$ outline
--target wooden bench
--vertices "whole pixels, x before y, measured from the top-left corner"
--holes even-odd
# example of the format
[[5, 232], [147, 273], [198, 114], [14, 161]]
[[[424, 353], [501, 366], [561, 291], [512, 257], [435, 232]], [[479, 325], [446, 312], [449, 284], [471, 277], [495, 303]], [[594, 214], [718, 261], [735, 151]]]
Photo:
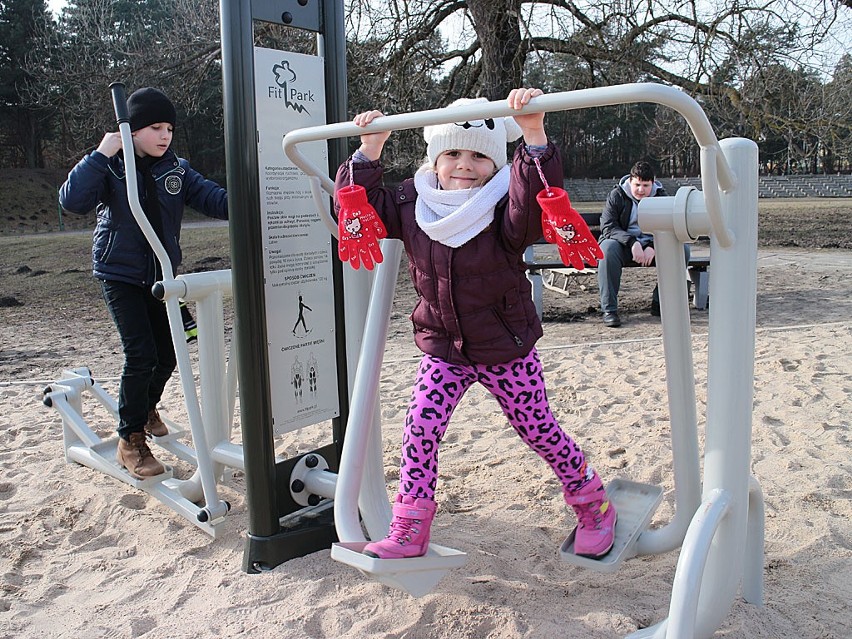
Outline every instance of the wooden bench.
[[[596, 273], [596, 269], [587, 267], [582, 272], [566, 266], [561, 261], [556, 261], [552, 259], [537, 259], [535, 253], [535, 246], [548, 244], [542, 239], [534, 245], [529, 247], [525, 252], [524, 259], [528, 272], [527, 276], [533, 287], [532, 296], [540, 318], [542, 314], [543, 271], [555, 271], [568, 276], [584, 273]], [[696, 309], [704, 310], [707, 306], [709, 293], [709, 274], [710, 256], [691, 256], [687, 266], [689, 276], [695, 288], [693, 304]], [[600, 213], [581, 213], [581, 217], [585, 221], [596, 240], [600, 238]]]

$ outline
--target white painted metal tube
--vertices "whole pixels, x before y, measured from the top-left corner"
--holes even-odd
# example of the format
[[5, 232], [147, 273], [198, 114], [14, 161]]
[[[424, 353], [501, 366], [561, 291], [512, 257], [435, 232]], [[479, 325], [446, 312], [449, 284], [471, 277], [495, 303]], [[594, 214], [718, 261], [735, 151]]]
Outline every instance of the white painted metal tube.
[[743, 599], [747, 602], [754, 605], [763, 605], [765, 517], [763, 494], [759, 483], [753, 475], [749, 481], [748, 520], [746, 546], [742, 592]]
[[230, 356], [226, 367], [226, 371], [228, 395], [228, 409], [229, 441], [232, 436], [235, 426], [236, 395], [238, 386], [238, 342], [234, 337], [231, 341]]
[[146, 491], [172, 510], [192, 523], [215, 539], [221, 526], [221, 521], [218, 522], [214, 520], [221, 520], [221, 516], [227, 513], [227, 506], [223, 504], [216, 516], [211, 518], [204, 522], [200, 521], [197, 516], [198, 508], [192, 501], [186, 498], [178, 491], [174, 491], [174, 483], [178, 480], [166, 480], [165, 482], [153, 486]]
[[[670, 417], [676, 510], [674, 517], [667, 525], [659, 529], [644, 531], [638, 539], [636, 549], [638, 554], [659, 554], [679, 547], [686, 534], [693, 516], [701, 501], [700, 457], [697, 430], [694, 366], [692, 354], [692, 342], [686, 284], [686, 269], [684, 257], [684, 246], [673, 234], [671, 208], [665, 221], [670, 230], [653, 230], [660, 298], [667, 393]], [[643, 212], [640, 204], [640, 226], [645, 230]]]
[[705, 196], [705, 204], [710, 217], [710, 222], [716, 239], [720, 246], [727, 248], [732, 247], [734, 240], [734, 235], [724, 221], [720, 196], [717, 186], [720, 182], [717, 176], [717, 160], [723, 156], [719, 149], [718, 145], [715, 146], [702, 146], [700, 150], [700, 158], [702, 189]]
[[[379, 305], [387, 304], [386, 313], [374, 312], [372, 321], [389, 321], [392, 305], [392, 297], [397, 277], [402, 249], [401, 242], [389, 240], [381, 242], [384, 260], [380, 271], [357, 270], [350, 268], [343, 268], [345, 304], [346, 356], [348, 361], [357, 363], [348, 367], [347, 384], [351, 398], [354, 393], [356, 375], [366, 333], [365, 329], [373, 287], [387, 287]], [[387, 532], [391, 516], [391, 510], [384, 472], [380, 401], [377, 389], [369, 441], [366, 445], [366, 454], [358, 499], [362, 523], [371, 539], [383, 537]], [[384, 283], [380, 284], [378, 280], [379, 272]]]
[[49, 396], [52, 402], [52, 407], [56, 409], [62, 418], [64, 427], [71, 429], [78, 439], [85, 444], [88, 448], [92, 448], [102, 442], [101, 438], [92, 432], [81, 417], [81, 412], [70, 405], [70, 401], [73, 397], [79, 399], [79, 393], [70, 389], [66, 390], [59, 385], [55, 385], [53, 393]]
[[730, 496], [722, 490], [714, 489], [709, 492], [705, 501], [695, 514], [689, 527], [678, 561], [670, 605], [670, 611], [666, 633], [666, 639], [682, 639], [695, 636], [694, 632], [703, 576], [714, 536], [726, 513], [730, 502]]
[[694, 514], [689, 527], [678, 562], [670, 603], [670, 614], [665, 620], [632, 633], [625, 639], [696, 639], [695, 627], [702, 577], [713, 537], [728, 508], [730, 497], [719, 489], [709, 494], [709, 501], [703, 504]]
[[[204, 497], [204, 491], [202, 483], [202, 477], [201, 472], [197, 467], [192, 476], [184, 480], [174, 479], [172, 486], [175, 491], [185, 499], [194, 503], [200, 502]], [[197, 462], [197, 443], [196, 445], [196, 464]]]
[[163, 280], [159, 284], [163, 293], [162, 298], [166, 300], [175, 297], [185, 300], [194, 301], [202, 299], [208, 295], [218, 292], [230, 295], [232, 291], [232, 279], [230, 270], [217, 270], [179, 275], [178, 277], [172, 280]]
[[165, 278], [157, 284], [160, 290], [157, 294], [160, 297], [160, 291], [162, 292], [162, 300], [165, 301], [172, 298], [177, 298], [186, 299], [187, 295], [187, 285], [185, 279], [165, 279]]
[[335, 495], [338, 475], [323, 469], [311, 469], [306, 474], [304, 478], [305, 490], [308, 494], [318, 495], [325, 498], [333, 498]]
[[[197, 341], [198, 345], [199, 370], [204, 372], [199, 381], [200, 385], [203, 425], [211, 449], [221, 443], [229, 443], [231, 434], [226, 367], [225, 344], [224, 339], [223, 290], [215, 285], [205, 289], [205, 295], [196, 304], [198, 331]], [[221, 480], [224, 467], [217, 463], [213, 468], [215, 481]]]
[[[193, 370], [188, 351], [177, 296], [166, 300], [170, 329], [178, 364], [178, 370], [185, 401], [193, 442], [196, 452], [198, 466], [197, 473], [206, 506], [215, 511], [221, 510], [221, 501], [218, 496], [216, 474], [210, 454], [210, 448], [200, 408]], [[192, 491], [185, 493], [182, 489], [182, 494], [191, 501], [198, 501], [201, 496]]]
[[212, 451], [212, 456], [213, 460], [231, 468], [245, 470], [245, 465], [243, 451], [241, 446], [228, 442], [221, 442], [214, 447]]
[[70, 388], [75, 390], [75, 397], [67, 396], [75, 409], [82, 415], [83, 413], [81, 399], [81, 391], [88, 390], [103, 407], [114, 417], [118, 417], [118, 410], [117, 401], [107, 393], [93, 377], [89, 367], [79, 367], [63, 371], [61, 379], [51, 385], [51, 391], [66, 390]]
[[92, 387], [94, 382], [89, 371], [85, 368], [83, 373], [79, 374], [75, 371], [65, 371], [65, 376], [61, 379], [51, 384], [51, 392], [57, 390], [61, 389], [66, 392], [72, 391], [79, 393]]
[[[368, 307], [365, 329], [353, 386], [345, 443], [341, 457], [335, 494], [335, 507], [334, 511], [336, 531], [341, 542], [354, 542], [365, 541], [359, 518], [359, 498], [366, 467], [368, 462], [375, 466], [370, 457], [370, 445], [375, 442], [375, 431], [381, 421], [376, 413], [379, 381], [402, 246], [398, 240], [381, 240], [384, 262], [376, 266], [375, 278]], [[364, 511], [365, 522], [371, 533], [374, 528], [384, 528], [381, 534], [386, 533], [389, 516], [385, 519], [385, 512], [390, 513], [385, 491], [381, 496], [374, 496]], [[379, 459], [378, 469], [382, 467]]]
[[[230, 275], [228, 271], [215, 272], [191, 274], [185, 278], [187, 299], [197, 299], [196, 309], [198, 329], [198, 346], [199, 368], [203, 373], [200, 377], [202, 428], [210, 449], [205, 449], [214, 484], [222, 479], [225, 465], [222, 460], [220, 445], [230, 443], [230, 408], [225, 363], [223, 304], [223, 287], [230, 291]], [[193, 432], [193, 442], [196, 447], [196, 461], [198, 467], [192, 477], [183, 481], [175, 481], [182, 496], [191, 501], [200, 501], [203, 497], [208, 504], [202, 467], [199, 461], [199, 444]], [[244, 468], [244, 463], [241, 458], [236, 464], [227, 464], [236, 468]]]
[[723, 141], [722, 148], [739, 181], [736, 189], [722, 195], [722, 208], [736, 240], [730, 248], [721, 245], [715, 235], [711, 235], [711, 253], [713, 257], [713, 275], [710, 281], [711, 305], [710, 309], [707, 387], [707, 412], [704, 463], [704, 501], [712, 491], [719, 489], [731, 496], [729, 511], [717, 530], [704, 572], [696, 623], [695, 639], [706, 639], [712, 636], [729, 612], [742, 578], [748, 533], [748, 522], [754, 374], [754, 357], [756, 298], [758, 194], [758, 149], [753, 141], [736, 138]]
[[114, 418], [118, 419], [118, 402], [113, 396], [109, 395], [103, 387], [99, 383], [94, 383], [90, 389], [90, 392], [95, 398]]
[[[519, 114], [558, 111], [639, 102], [657, 103], [674, 109], [686, 119], [701, 149], [719, 149], [719, 143], [706, 115], [696, 101], [677, 88], [653, 83], [635, 83], [608, 87], [598, 87], [574, 91], [548, 94], [534, 98], [520, 111], [511, 110], [505, 101], [497, 101], [385, 116], [362, 128], [350, 122], [331, 124], [294, 130], [285, 135], [282, 144], [285, 153], [290, 160], [307, 174], [318, 178], [328, 194], [333, 192], [333, 181], [319, 168], [300, 152], [296, 145], [303, 142], [358, 136], [364, 133], [385, 132], [467, 120], [509, 116]], [[712, 187], [727, 191], [733, 189], [738, 181], [721, 152], [702, 154], [702, 174], [715, 177]], [[732, 238], [723, 221], [722, 213], [715, 199], [708, 202], [713, 229], [721, 245], [730, 246]], [[712, 169], [704, 164], [713, 161]], [[703, 182], [705, 190], [710, 186]]]
[[333, 193], [333, 183], [324, 185], [329, 189], [327, 195], [323, 190], [324, 184], [318, 176], [309, 175], [309, 181], [311, 193], [315, 203], [321, 212], [320, 217], [332, 236], [337, 239], [339, 234], [337, 225], [327, 208], [328, 202], [328, 196]]
[[392, 516], [384, 474], [382, 434], [381, 400], [377, 392], [374, 402], [373, 423], [370, 433], [370, 439], [366, 444], [365, 469], [358, 501], [363, 523], [371, 540], [381, 539], [387, 534]]

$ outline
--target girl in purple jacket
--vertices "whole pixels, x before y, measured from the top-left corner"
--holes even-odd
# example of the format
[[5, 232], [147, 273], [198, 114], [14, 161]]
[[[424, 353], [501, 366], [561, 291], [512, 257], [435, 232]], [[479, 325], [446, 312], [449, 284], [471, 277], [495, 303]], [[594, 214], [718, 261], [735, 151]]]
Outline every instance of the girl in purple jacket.
[[[523, 263], [523, 251], [542, 236], [541, 210], [535, 195], [544, 188], [541, 175], [551, 184], [562, 184], [562, 164], [557, 148], [546, 139], [542, 113], [425, 127], [428, 161], [410, 178], [393, 190], [382, 186], [381, 151], [390, 134], [386, 132], [361, 135], [361, 146], [338, 171], [337, 189], [353, 183], [365, 187], [369, 201], [383, 221], [389, 237], [402, 240], [409, 259], [409, 271], [419, 299], [411, 315], [416, 344], [423, 352], [404, 426], [398, 491], [387, 538], [367, 545], [363, 553], [381, 559], [418, 557], [426, 554], [435, 510], [438, 450], [453, 411], [472, 384], [479, 382], [493, 394], [519, 437], [547, 462], [562, 484], [565, 501], [577, 514], [575, 553], [600, 558], [612, 548], [616, 514], [597, 473], [587, 463], [581, 448], [562, 430], [549, 409], [541, 363], [534, 343], [543, 335]], [[518, 111], [542, 92], [538, 88], [511, 90], [507, 104]], [[364, 127], [383, 114], [374, 110], [357, 115], [353, 122]], [[517, 147], [510, 167], [507, 163], [506, 143], [523, 135], [523, 143]], [[456, 101], [450, 106], [486, 101], [482, 99]]]

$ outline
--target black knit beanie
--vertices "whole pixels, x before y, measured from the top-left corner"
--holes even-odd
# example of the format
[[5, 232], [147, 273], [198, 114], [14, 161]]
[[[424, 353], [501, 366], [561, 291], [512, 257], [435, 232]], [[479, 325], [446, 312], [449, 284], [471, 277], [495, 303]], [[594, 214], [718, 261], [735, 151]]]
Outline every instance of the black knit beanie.
[[136, 131], [155, 123], [166, 122], [175, 127], [176, 121], [176, 110], [173, 104], [165, 94], [155, 88], [147, 87], [136, 90], [130, 95], [127, 101], [131, 131]]

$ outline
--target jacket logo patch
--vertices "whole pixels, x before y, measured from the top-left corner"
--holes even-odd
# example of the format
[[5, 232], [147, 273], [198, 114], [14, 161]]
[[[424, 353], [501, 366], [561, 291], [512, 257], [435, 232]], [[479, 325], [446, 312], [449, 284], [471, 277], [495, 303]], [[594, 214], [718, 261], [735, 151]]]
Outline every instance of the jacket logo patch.
[[182, 186], [182, 181], [180, 177], [173, 175], [171, 175], [166, 178], [165, 183], [165, 188], [168, 193], [172, 195], [176, 195], [180, 193]]

